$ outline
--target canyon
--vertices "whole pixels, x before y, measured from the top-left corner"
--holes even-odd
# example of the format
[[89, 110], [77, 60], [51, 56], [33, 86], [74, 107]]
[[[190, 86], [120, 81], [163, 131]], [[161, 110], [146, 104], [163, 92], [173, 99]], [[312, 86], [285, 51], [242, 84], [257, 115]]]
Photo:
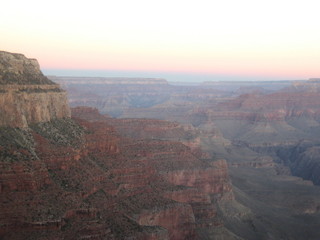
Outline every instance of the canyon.
[[[181, 84], [170, 83], [163, 85], [133, 81], [124, 88], [117, 84], [115, 79], [112, 87], [99, 85], [100, 90], [95, 92], [97, 85], [88, 83], [92, 88], [83, 88], [74, 80], [71, 84], [64, 80], [64, 88], [69, 91], [70, 104], [94, 107], [107, 116], [118, 131], [128, 137], [179, 141], [194, 151], [201, 150], [206, 157], [217, 160], [222, 159], [227, 165], [232, 186], [233, 201], [220, 201], [218, 206], [225, 228], [235, 236], [245, 239], [317, 239], [319, 222], [319, 142], [319, 113], [320, 84], [319, 79], [313, 79], [297, 81], [253, 82], [208, 82], [200, 84], [179, 83]], [[131, 96], [144, 96], [149, 95], [145, 105], [130, 102]], [[98, 97], [91, 101], [76, 96], [78, 92]], [[117, 111], [109, 111], [107, 105], [113, 102], [118, 102]], [[122, 96], [124, 100], [119, 102], [112, 96]], [[211, 235], [207, 230], [203, 239]], [[57, 83], [65, 78], [56, 77]], [[161, 95], [163, 100], [158, 100]]]
[[320, 83], [316, 78], [305, 81], [251, 82], [208, 82], [196, 85], [184, 83], [174, 84], [158, 78], [102, 78], [43, 76], [36, 60], [21, 55], [0, 51], [0, 239], [140, 239], [144, 240], [211, 239], [239, 240], [246, 239], [319, 239], [320, 213], [320, 168], [319, 164], [320, 96]]
[[[237, 239], [234, 235], [225, 228], [218, 210], [218, 203], [222, 201], [234, 201], [227, 165], [224, 159], [213, 159], [195, 146], [191, 147], [173, 139], [165, 139], [173, 127], [178, 128], [182, 138], [189, 135], [183, 127], [164, 122], [162, 131], [155, 131], [152, 138], [135, 136], [132, 131], [126, 134], [122, 127], [136, 124], [134, 119], [128, 123], [102, 115], [95, 109], [84, 107], [69, 109], [65, 92], [59, 86], [39, 74], [38, 64], [22, 55], [3, 52], [4, 60], [9, 59], [7, 64], [2, 61], [2, 73], [7, 68], [15, 74], [3, 75], [1, 98], [3, 102], [1, 106], [2, 118], [0, 136], [0, 204], [1, 208], [0, 221], [0, 239], [200, 239], [202, 234], [208, 231], [217, 231], [216, 236], [222, 235]], [[30, 70], [30, 64], [35, 68], [32, 72], [36, 79], [44, 78], [38, 83], [28, 80], [31, 76], [25, 73]], [[146, 124], [155, 127], [159, 123], [146, 121]]]

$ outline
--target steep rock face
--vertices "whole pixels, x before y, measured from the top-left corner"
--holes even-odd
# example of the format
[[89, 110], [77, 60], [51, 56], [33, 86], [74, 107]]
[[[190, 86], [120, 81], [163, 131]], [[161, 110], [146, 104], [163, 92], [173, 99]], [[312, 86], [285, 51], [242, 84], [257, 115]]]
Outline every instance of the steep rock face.
[[55, 119], [70, 117], [70, 112], [67, 100], [66, 92], [62, 90], [59, 86], [48, 79], [41, 72], [37, 60], [27, 58], [21, 54], [14, 54], [6, 52], [0, 52], [0, 126], [20, 127], [24, 128], [33, 123], [46, 122]]
[[59, 89], [58, 85], [34, 85], [30, 86], [26, 85], [6, 85], [4, 86], [0, 85], [0, 89], [4, 90], [4, 92], [0, 92], [0, 109], [1, 113], [0, 118], [0, 126], [21, 127], [27, 127], [29, 124], [41, 122], [47, 122], [54, 119], [58, 119], [68, 117], [70, 117], [70, 111], [67, 102], [66, 93]]

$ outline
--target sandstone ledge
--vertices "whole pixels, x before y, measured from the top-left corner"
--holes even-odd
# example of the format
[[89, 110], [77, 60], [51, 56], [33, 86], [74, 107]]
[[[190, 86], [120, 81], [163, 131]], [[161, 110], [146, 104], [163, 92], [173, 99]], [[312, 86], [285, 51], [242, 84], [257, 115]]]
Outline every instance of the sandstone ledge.
[[17, 127], [23, 128], [28, 127], [29, 124], [41, 122], [47, 122], [54, 119], [66, 118], [70, 117], [70, 110], [67, 101], [67, 94], [59, 88], [59, 85], [2, 85], [0, 88], [0, 126]]
[[7, 85], [0, 85], [0, 93], [6, 93], [11, 92], [9, 93], [16, 92], [66, 92], [59, 87], [61, 86], [57, 84], [47, 85], [25, 85], [13, 84], [9, 84]]

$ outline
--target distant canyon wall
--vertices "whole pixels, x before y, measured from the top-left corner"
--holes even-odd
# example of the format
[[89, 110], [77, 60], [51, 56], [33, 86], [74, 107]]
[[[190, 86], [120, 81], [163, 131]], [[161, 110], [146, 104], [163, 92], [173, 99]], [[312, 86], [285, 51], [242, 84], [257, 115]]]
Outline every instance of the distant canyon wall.
[[120, 85], [140, 85], [138, 84], [145, 85], [168, 85], [168, 83], [165, 79], [159, 78], [137, 78], [115, 77], [66, 77], [48, 76], [48, 78], [55, 82], [58, 82], [63, 85], [67, 85], [71, 84], [82, 85], [94, 84], [113, 85], [115, 84]]

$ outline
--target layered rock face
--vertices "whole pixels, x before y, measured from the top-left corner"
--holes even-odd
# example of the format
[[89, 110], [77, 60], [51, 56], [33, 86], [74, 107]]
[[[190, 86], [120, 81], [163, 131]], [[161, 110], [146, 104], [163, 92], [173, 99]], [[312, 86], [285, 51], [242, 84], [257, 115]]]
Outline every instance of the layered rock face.
[[0, 52], [0, 126], [20, 127], [24, 128], [33, 123], [46, 122], [55, 119], [70, 117], [70, 112], [67, 100], [66, 92], [62, 90], [59, 86], [48, 79], [41, 72], [37, 60], [27, 58], [21, 54], [14, 54], [6, 52]]

